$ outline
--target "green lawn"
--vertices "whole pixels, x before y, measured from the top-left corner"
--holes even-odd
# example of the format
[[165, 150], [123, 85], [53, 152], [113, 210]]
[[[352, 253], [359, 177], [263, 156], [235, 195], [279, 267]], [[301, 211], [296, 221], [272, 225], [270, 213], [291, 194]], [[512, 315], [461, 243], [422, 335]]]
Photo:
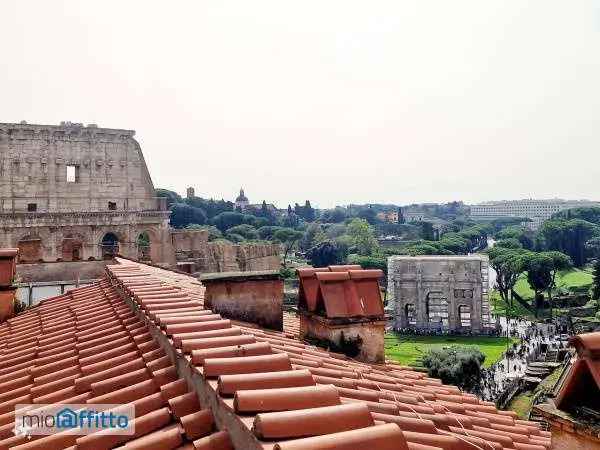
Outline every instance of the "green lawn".
[[[556, 280], [557, 287], [554, 291], [553, 295], [557, 295], [559, 290], [578, 291], [589, 289], [593, 281], [593, 277], [590, 269], [570, 269], [572, 270], [558, 272]], [[520, 277], [515, 286], [515, 290], [525, 301], [532, 301], [534, 297], [534, 293], [527, 282], [526, 273]], [[506, 316], [506, 305], [501, 299], [497, 291], [490, 291], [490, 303], [494, 312], [499, 315]], [[524, 308], [515, 300], [510, 313], [511, 317], [522, 317], [534, 320], [534, 316]]]
[[[572, 269], [568, 271], [562, 271], [557, 274], [556, 281], [556, 286], [555, 290], [563, 289], [571, 291], [575, 290], [589, 288], [593, 283], [593, 276], [590, 270]], [[528, 284], [526, 274], [525, 274], [520, 277], [515, 286], [515, 290], [524, 300], [530, 300], [534, 298], [534, 293]]]
[[[506, 338], [498, 337], [480, 337], [458, 336], [425, 336], [403, 335], [395, 333], [388, 333], [385, 337], [385, 349], [386, 357], [394, 360], [406, 365], [420, 365], [421, 360], [424, 355], [429, 349], [455, 345], [464, 346], [477, 346], [486, 356], [484, 366], [489, 367], [500, 359], [503, 353], [506, 349]], [[518, 342], [518, 339], [512, 339], [512, 342]]]

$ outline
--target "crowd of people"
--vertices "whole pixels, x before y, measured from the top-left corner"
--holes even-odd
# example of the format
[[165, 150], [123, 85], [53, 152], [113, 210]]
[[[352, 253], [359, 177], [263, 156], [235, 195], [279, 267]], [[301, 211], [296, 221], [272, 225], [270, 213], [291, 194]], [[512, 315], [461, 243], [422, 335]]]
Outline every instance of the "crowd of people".
[[559, 325], [552, 323], [533, 323], [521, 318], [515, 318], [508, 321], [504, 320], [500, 322], [503, 334], [513, 338], [520, 338], [520, 343], [507, 344], [507, 350], [501, 360], [483, 371], [479, 393], [485, 400], [495, 401], [514, 387], [520, 377], [524, 376], [529, 363], [538, 359], [541, 353], [561, 349], [567, 345], [566, 341], [560, 340]]

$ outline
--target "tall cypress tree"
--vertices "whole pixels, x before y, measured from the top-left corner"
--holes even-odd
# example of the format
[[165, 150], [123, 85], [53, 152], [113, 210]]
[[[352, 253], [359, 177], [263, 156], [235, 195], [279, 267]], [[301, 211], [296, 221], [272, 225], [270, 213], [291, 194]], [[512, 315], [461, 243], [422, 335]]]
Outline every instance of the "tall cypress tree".
[[595, 263], [594, 267], [593, 276], [592, 299], [596, 300], [600, 300], [600, 259]]

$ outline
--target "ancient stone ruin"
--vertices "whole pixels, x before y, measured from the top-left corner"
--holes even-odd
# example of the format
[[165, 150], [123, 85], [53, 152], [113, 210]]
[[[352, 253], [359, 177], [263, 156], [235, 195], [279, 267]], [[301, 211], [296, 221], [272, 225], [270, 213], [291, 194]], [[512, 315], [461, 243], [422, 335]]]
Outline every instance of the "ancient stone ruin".
[[486, 334], [495, 332], [495, 324], [491, 323], [488, 296], [488, 258], [482, 255], [464, 256], [393, 256], [388, 259], [388, 308], [394, 314], [393, 325], [397, 330], [433, 333]]
[[0, 123], [0, 222], [3, 232], [0, 236], [0, 247], [19, 247], [19, 263], [83, 261], [97, 261], [112, 258], [118, 254], [130, 259], [144, 261], [165, 267], [207, 272], [279, 269], [279, 247], [272, 245], [234, 245], [226, 243], [209, 243], [206, 233], [190, 230], [172, 230], [169, 226], [169, 214], [165, 198], [156, 198], [151, 178], [140, 147], [131, 130], [101, 128], [63, 121], [59, 126]]

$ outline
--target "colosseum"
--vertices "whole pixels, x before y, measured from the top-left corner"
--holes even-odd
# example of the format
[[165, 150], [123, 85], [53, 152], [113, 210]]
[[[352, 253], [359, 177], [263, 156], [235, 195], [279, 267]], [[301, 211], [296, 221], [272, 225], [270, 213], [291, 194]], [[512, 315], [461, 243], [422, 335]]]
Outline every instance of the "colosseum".
[[0, 236], [0, 247], [20, 247], [20, 262], [94, 260], [109, 259], [118, 253], [128, 258], [149, 260], [162, 265], [175, 265], [175, 254], [171, 241], [169, 225], [169, 213], [164, 199], [156, 198], [152, 181], [138, 142], [134, 138], [135, 132], [130, 130], [101, 128], [63, 121], [59, 126], [0, 123], [0, 226], [3, 232]]

